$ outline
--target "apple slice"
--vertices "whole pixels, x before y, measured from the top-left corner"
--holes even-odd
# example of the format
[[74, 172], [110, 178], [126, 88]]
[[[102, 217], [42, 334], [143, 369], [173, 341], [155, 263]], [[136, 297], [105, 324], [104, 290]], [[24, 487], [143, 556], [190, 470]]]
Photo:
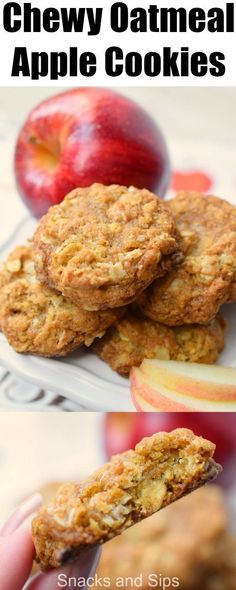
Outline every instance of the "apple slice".
[[236, 369], [225, 367], [173, 361], [149, 360], [145, 359], [139, 368], [132, 368], [130, 376], [131, 380], [131, 392], [133, 401], [138, 411], [175, 412], [204, 411], [221, 412], [231, 412], [236, 411]]

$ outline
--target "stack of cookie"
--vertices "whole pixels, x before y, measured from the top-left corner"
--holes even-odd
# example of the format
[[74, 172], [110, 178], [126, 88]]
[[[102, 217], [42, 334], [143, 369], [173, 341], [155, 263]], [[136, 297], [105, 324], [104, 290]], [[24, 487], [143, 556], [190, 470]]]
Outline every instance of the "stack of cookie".
[[131, 311], [115, 325], [96, 346], [96, 350], [103, 360], [107, 361], [113, 369], [123, 374], [128, 374], [132, 366], [138, 366], [144, 358], [212, 363], [216, 361], [224, 346], [226, 326], [224, 319], [218, 313], [222, 304], [236, 301], [236, 208], [220, 198], [212, 196], [204, 196], [198, 193], [179, 193], [174, 199], [165, 203], [169, 211], [173, 216], [182, 239], [183, 258], [168, 271], [163, 278], [156, 280], [139, 296]]
[[215, 362], [224, 345], [225, 335], [225, 321], [217, 314], [222, 303], [236, 300], [236, 208], [216, 197], [206, 197], [193, 193], [182, 193], [170, 202], [165, 203], [149, 191], [115, 185], [109, 187], [94, 183], [90, 188], [77, 189], [68, 195], [62, 203], [51, 208], [41, 220], [31, 242], [26, 246], [16, 248], [2, 265], [0, 272], [0, 326], [10, 344], [19, 352], [27, 352], [50, 357], [65, 355], [82, 345], [91, 346], [114, 369], [123, 374], [128, 374], [131, 367], [140, 364], [143, 358], [171, 359], [207, 363]]

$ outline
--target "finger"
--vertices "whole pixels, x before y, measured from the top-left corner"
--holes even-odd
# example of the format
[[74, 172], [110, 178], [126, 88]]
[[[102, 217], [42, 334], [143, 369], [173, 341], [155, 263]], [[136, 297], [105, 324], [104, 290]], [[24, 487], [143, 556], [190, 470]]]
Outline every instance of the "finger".
[[2, 528], [0, 532], [0, 536], [6, 536], [10, 534], [14, 531], [24, 522], [27, 517], [38, 509], [42, 503], [42, 499], [40, 494], [35, 494], [18, 507], [11, 515]]
[[0, 538], [0, 588], [6, 590], [22, 590], [24, 584], [28, 578], [31, 572], [34, 555], [34, 547], [31, 532], [31, 518], [10, 535], [5, 536]]
[[[57, 590], [61, 588], [71, 588], [70, 579], [75, 578], [76, 580], [79, 578], [84, 579], [84, 587], [86, 587], [86, 582], [87, 578], [94, 575], [97, 567], [101, 552], [100, 546], [86, 552], [78, 561], [63, 568], [51, 571], [45, 574], [39, 574], [26, 585], [25, 590]], [[80, 583], [80, 588], [84, 588], [83, 587]]]

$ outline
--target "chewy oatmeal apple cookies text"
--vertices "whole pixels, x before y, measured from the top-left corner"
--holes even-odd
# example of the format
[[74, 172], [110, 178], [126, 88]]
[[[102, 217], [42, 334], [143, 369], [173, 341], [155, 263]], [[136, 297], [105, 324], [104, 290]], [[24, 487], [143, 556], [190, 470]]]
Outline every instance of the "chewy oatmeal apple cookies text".
[[184, 254], [183, 262], [176, 268], [170, 271], [166, 277], [154, 282], [140, 299], [140, 306], [144, 314], [154, 320], [170, 326], [192, 323], [206, 324], [215, 316], [223, 303], [233, 300], [236, 292], [236, 207], [221, 199], [210, 195], [206, 196], [193, 192], [181, 192], [167, 204], [174, 217], [183, 240]]
[[144, 359], [175, 360], [210, 364], [215, 362], [224, 347], [226, 326], [224, 319], [219, 315], [206, 325], [192, 325], [169, 327], [129, 311], [124, 317], [119, 319], [113, 326], [108, 329], [102, 338], [94, 342], [93, 349], [101, 359], [108, 363], [112, 369], [123, 375], [128, 375], [132, 367], [139, 366]]
[[215, 445], [185, 429], [177, 429], [170, 433], [163, 432], [144, 439], [132, 450], [113, 457], [111, 461], [105, 465], [80, 484], [68, 484], [60, 487], [53, 502], [39, 511], [32, 524], [33, 538], [36, 550], [36, 558], [43, 570], [54, 568], [77, 558], [86, 548], [106, 542], [137, 522], [151, 515], [167, 505], [216, 477], [220, 470], [213, 458]]
[[1, 264], [0, 273], [0, 327], [10, 343], [17, 352], [28, 352], [45, 356], [62, 356], [74, 350], [83, 344], [90, 345], [96, 337], [101, 336], [104, 332], [120, 315], [120, 310], [107, 310], [99, 312], [89, 312], [77, 307], [74, 303], [64, 297], [58, 292], [49, 288], [38, 281], [35, 274], [33, 253], [32, 246], [25, 246], [16, 248], [8, 257], [5, 263]]
[[60, 204], [50, 208], [39, 224], [34, 240], [36, 270], [39, 280], [58, 290], [77, 304], [88, 310], [96, 310], [122, 306], [133, 300], [156, 278], [163, 275], [172, 264], [172, 259], [180, 258], [180, 237], [172, 216], [163, 201], [147, 190], [139, 190], [135, 188], [116, 185], [108, 186], [94, 184], [88, 188], [79, 188], [71, 192]]

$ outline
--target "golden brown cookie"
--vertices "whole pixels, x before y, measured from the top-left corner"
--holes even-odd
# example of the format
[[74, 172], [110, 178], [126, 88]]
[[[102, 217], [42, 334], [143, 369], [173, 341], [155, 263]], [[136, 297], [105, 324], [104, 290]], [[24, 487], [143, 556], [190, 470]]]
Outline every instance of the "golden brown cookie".
[[213, 561], [221, 561], [221, 567], [217, 569], [223, 570], [222, 562], [226, 565], [226, 559], [222, 552], [222, 542], [228, 542], [228, 519], [221, 489], [214, 485], [209, 485], [202, 488], [175, 503], [159, 513], [139, 523], [111, 541], [104, 546], [98, 570], [98, 576], [110, 578], [110, 589], [115, 590], [118, 577], [125, 578], [129, 576], [133, 579], [142, 574], [142, 590], [150, 589], [150, 583], [161, 577], [169, 578], [174, 582], [168, 587], [175, 588], [174, 580], [177, 579], [182, 590], [205, 588], [204, 584], [211, 574], [216, 577], [216, 566]]
[[141, 298], [140, 303], [143, 313], [152, 319], [171, 326], [189, 323], [208, 323], [217, 313], [222, 304], [236, 297], [236, 207], [221, 199], [210, 195], [206, 196], [192, 192], [188, 193], [182, 192], [168, 203], [183, 239], [185, 256], [182, 263], [177, 267], [171, 270], [167, 276], [153, 283]]
[[128, 375], [133, 366], [139, 366], [144, 359], [155, 359], [185, 361], [211, 364], [216, 361], [225, 344], [226, 321], [219, 315], [206, 326], [200, 325], [189, 325], [171, 328], [143, 317], [136, 315], [130, 311], [127, 315], [116, 322], [105, 334], [102, 338], [94, 342], [93, 349], [99, 355], [101, 359], [109, 364], [112, 369], [123, 375]]
[[17, 247], [2, 265], [0, 271], [0, 326], [11, 346], [18, 352], [26, 352], [48, 357], [62, 356], [74, 350], [83, 344], [90, 345], [96, 337], [103, 335], [105, 330], [119, 317], [119, 310], [110, 310], [99, 312], [89, 312], [80, 308], [57, 292], [40, 283], [35, 276], [32, 246]]
[[88, 188], [76, 189], [67, 196], [62, 203], [51, 208], [41, 221], [35, 235], [34, 242], [37, 275], [41, 281], [58, 290], [77, 304], [88, 310], [96, 310], [123, 306], [131, 301], [149, 285], [157, 276], [162, 276], [180, 254], [180, 238], [171, 214], [161, 200], [149, 191], [116, 185], [108, 186], [94, 184]]
[[213, 459], [215, 445], [185, 429], [177, 429], [170, 433], [159, 433], [144, 439], [132, 450], [113, 457], [111, 461], [102, 467], [83, 482], [76, 485], [70, 484], [60, 487], [53, 503], [39, 511], [33, 522], [32, 528], [37, 560], [43, 570], [54, 568], [77, 558], [86, 548], [103, 543], [121, 533], [134, 524], [216, 477], [220, 469]]

